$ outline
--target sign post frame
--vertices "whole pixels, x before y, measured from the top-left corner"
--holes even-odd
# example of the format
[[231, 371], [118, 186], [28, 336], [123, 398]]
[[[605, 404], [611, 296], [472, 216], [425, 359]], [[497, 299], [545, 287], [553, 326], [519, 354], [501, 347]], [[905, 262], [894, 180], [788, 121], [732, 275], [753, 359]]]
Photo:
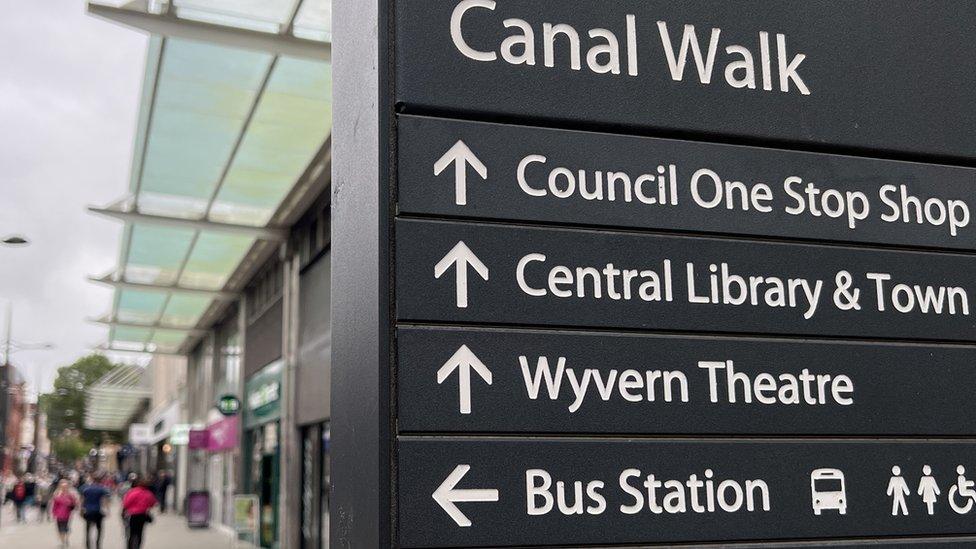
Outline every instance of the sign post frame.
[[394, 439], [392, 391], [393, 361], [392, 268], [391, 263], [393, 170], [391, 165], [394, 148], [392, 74], [393, 1], [389, 0], [352, 0], [338, 3], [333, 8], [333, 61], [334, 102], [332, 188], [332, 250], [335, 266], [332, 273], [333, 302], [331, 323], [333, 327], [331, 416], [333, 424], [332, 485], [330, 538], [336, 547], [378, 547], [395, 545]]

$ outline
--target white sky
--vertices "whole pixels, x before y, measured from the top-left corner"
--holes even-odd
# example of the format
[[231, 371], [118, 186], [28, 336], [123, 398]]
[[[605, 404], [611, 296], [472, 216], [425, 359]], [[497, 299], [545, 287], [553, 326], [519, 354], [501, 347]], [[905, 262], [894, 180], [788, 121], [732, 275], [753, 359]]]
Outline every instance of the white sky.
[[110, 310], [112, 290], [86, 281], [87, 274], [103, 274], [113, 269], [117, 261], [121, 224], [85, 213], [86, 205], [105, 205], [126, 193], [144, 68], [147, 37], [141, 33], [86, 15], [84, 0], [30, 0], [11, 4], [0, 20], [0, 238], [11, 233], [22, 233], [32, 241], [28, 248], [0, 247], [0, 325], [4, 324], [6, 300], [13, 302], [13, 340], [24, 343], [51, 342], [56, 350], [15, 352], [11, 361], [22, 370], [29, 381], [49, 388], [57, 369], [75, 360], [106, 339], [106, 328], [86, 322], [86, 318], [100, 316]]

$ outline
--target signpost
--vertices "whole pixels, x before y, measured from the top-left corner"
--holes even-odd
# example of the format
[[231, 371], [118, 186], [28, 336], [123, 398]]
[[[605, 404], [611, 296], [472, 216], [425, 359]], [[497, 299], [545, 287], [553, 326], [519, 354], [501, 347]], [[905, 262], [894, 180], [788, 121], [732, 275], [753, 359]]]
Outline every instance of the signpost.
[[976, 541], [976, 247], [976, 113], [971, 100], [976, 78], [963, 61], [976, 58], [970, 34], [976, 11], [969, 3], [757, 2], [745, 10], [737, 3], [641, 1], [390, 0], [336, 4], [333, 235], [333, 543], [345, 546], [439, 547], [809, 543], [972, 546]]

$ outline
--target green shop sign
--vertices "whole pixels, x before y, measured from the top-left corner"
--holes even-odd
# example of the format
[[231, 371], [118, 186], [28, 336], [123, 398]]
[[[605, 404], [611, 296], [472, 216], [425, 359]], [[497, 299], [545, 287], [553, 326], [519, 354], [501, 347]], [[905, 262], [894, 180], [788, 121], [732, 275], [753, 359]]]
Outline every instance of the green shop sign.
[[265, 367], [249, 379], [245, 384], [245, 426], [250, 427], [276, 420], [280, 417], [281, 379], [282, 362], [278, 361]]
[[240, 399], [236, 396], [231, 394], [220, 396], [216, 406], [220, 413], [225, 416], [235, 416], [240, 412], [242, 404]]

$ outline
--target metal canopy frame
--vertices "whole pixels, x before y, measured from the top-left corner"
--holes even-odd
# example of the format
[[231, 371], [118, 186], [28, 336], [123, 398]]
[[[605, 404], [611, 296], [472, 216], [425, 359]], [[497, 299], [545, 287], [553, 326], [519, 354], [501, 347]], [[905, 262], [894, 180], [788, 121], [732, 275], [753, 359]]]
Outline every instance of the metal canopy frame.
[[82, 420], [87, 429], [116, 431], [123, 429], [130, 419], [152, 396], [151, 388], [147, 384], [147, 369], [137, 366], [119, 366], [110, 371], [92, 385], [86, 392], [86, 411]]
[[126, 353], [130, 354], [145, 355], [168, 357], [176, 357], [185, 358], [184, 354], [176, 352], [167, 352], [157, 350], [150, 345], [142, 345], [138, 348], [128, 348], [115, 345], [110, 345], [102, 344], [93, 346], [91, 350], [98, 352]]
[[178, 284], [170, 285], [155, 284], [132, 282], [126, 281], [120, 273], [110, 273], [100, 277], [90, 276], [89, 281], [106, 285], [114, 288], [153, 291], [172, 292], [199, 295], [214, 298], [212, 299], [223, 301], [233, 301], [239, 297], [239, 293], [219, 290], [212, 290], [183, 286]]
[[122, 327], [154, 330], [162, 330], [192, 334], [204, 333], [206, 331], [198, 328], [164, 324], [158, 321], [151, 323], [145, 323], [121, 321], [115, 318], [107, 317], [89, 319], [90, 322], [107, 325], [115, 327]]
[[[88, 206], [88, 211], [97, 214], [133, 223], [142, 223], [163, 226], [188, 228], [200, 231], [207, 231], [253, 237], [258, 239], [279, 242], [286, 240], [288, 235], [287, 230], [281, 228], [234, 224], [213, 221], [205, 219], [197, 219], [141, 213], [136, 208], [124, 208], [117, 203], [107, 207]], [[208, 213], [212, 208], [216, 193], [216, 191], [208, 206]]]
[[113, 22], [161, 36], [209, 42], [227, 46], [271, 53], [278, 56], [283, 55], [331, 62], [332, 50], [330, 43], [298, 38], [291, 34], [294, 18], [283, 33], [275, 34], [179, 18], [173, 13], [156, 14], [123, 7], [118, 7], [87, 3], [88, 14]]

